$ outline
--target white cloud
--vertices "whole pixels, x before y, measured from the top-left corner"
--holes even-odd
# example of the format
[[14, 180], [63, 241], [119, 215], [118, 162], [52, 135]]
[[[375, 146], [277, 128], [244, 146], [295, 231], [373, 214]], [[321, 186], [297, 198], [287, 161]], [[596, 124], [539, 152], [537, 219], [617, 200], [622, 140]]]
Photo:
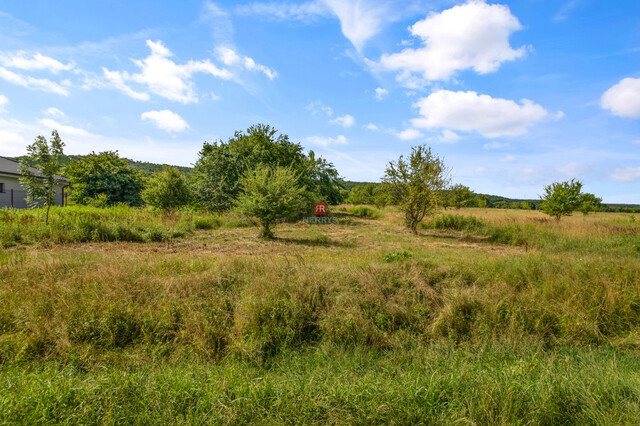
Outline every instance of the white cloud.
[[413, 127], [429, 129], [446, 128], [461, 131], [476, 131], [486, 137], [515, 136], [526, 133], [531, 126], [546, 118], [549, 114], [543, 107], [524, 98], [519, 104], [511, 100], [496, 98], [486, 95], [479, 95], [475, 92], [471, 91], [464, 92], [460, 91], [456, 92], [445, 90], [440, 90], [420, 100], [413, 105], [419, 109], [421, 118], [412, 119]]
[[383, 55], [378, 63], [369, 61], [370, 66], [387, 71], [399, 71], [398, 81], [411, 88], [423, 87], [428, 81], [447, 80], [458, 71], [472, 69], [480, 74], [484, 74], [497, 71], [503, 62], [523, 57], [526, 53], [525, 46], [514, 50], [509, 43], [509, 36], [523, 27], [507, 6], [496, 4], [488, 4], [479, 0], [471, 0], [466, 3], [438, 13], [434, 13], [410, 27], [412, 35], [421, 39], [424, 46], [416, 49], [408, 48], [398, 53]]
[[384, 26], [389, 20], [389, 3], [367, 0], [355, 0], [351, 1], [339, 0], [323, 0], [323, 3], [327, 5], [340, 21], [342, 31], [345, 37], [350, 40], [357, 51], [361, 51], [366, 41], [380, 32]]
[[381, 88], [376, 88], [375, 91], [375, 95], [377, 100], [381, 100], [389, 93], [387, 89]]
[[256, 63], [252, 58], [240, 55], [229, 47], [216, 47], [216, 53], [220, 61], [226, 65], [232, 67], [236, 67], [252, 71], [259, 71], [266, 75], [269, 79], [273, 80], [277, 76], [277, 72], [268, 67]]
[[348, 143], [346, 137], [342, 135], [338, 135], [336, 138], [326, 137], [315, 136], [307, 137], [306, 140], [308, 143], [325, 147], [333, 145], [344, 145]]
[[149, 120], [158, 128], [171, 133], [180, 132], [190, 128], [189, 126], [183, 118], [174, 112], [167, 110], [162, 110], [158, 111], [149, 111], [142, 113], [141, 118], [143, 120]]
[[43, 111], [43, 115], [44, 114], [51, 117], [56, 117], [61, 118], [65, 117], [65, 113], [59, 109], [54, 107], [51, 107]]
[[15, 73], [0, 66], [0, 78], [5, 80], [13, 84], [28, 88], [34, 90], [38, 90], [46, 92], [59, 94], [67, 97], [69, 94], [68, 90], [59, 84], [47, 79], [42, 79], [25, 76]]
[[602, 94], [601, 103], [602, 108], [609, 110], [615, 115], [627, 118], [640, 119], [640, 78], [625, 78]]
[[444, 129], [438, 139], [441, 143], [455, 143], [460, 140], [460, 136], [454, 132], [448, 129]]
[[488, 150], [495, 150], [505, 148], [507, 148], [511, 145], [508, 143], [503, 143], [495, 141], [493, 141], [489, 143], [485, 143], [483, 146], [483, 149]]
[[125, 72], [114, 71], [110, 71], [103, 67], [102, 69], [105, 77], [110, 84], [115, 88], [121, 91], [132, 98], [139, 100], [146, 101], [150, 98], [149, 94], [142, 92], [138, 92], [130, 88], [125, 82], [125, 78], [129, 78], [129, 75]]
[[3, 95], [0, 95], [0, 113], [6, 112], [6, 106], [8, 105], [9, 101], [7, 97]]
[[306, 110], [310, 111], [312, 115], [316, 115], [322, 113], [327, 115], [328, 116], [332, 116], [333, 114], [333, 109], [330, 107], [325, 105], [320, 101], [314, 101], [305, 107]]
[[366, 125], [365, 124], [365, 128], [372, 131], [377, 131], [379, 129], [378, 126], [373, 123], [370, 123]]
[[130, 74], [125, 71], [113, 71], [103, 68], [104, 76], [113, 86], [133, 98], [141, 100], [149, 100], [149, 94], [142, 92], [136, 91], [127, 85], [127, 81], [140, 84], [152, 93], [170, 100], [185, 103], [199, 102], [195, 90], [195, 86], [191, 79], [194, 73], [203, 73], [227, 80], [233, 78], [232, 73], [225, 69], [220, 69], [208, 60], [196, 61], [190, 61], [181, 66], [170, 59], [173, 55], [171, 51], [165, 47], [161, 41], [154, 42], [148, 39], [146, 43], [152, 53], [144, 60], [133, 60], [134, 64], [140, 68], [140, 73]]
[[617, 168], [612, 172], [611, 178], [616, 181], [627, 182], [632, 182], [640, 180], [640, 167], [636, 168], [628, 167], [623, 168]]
[[61, 71], [67, 71], [74, 68], [76, 64], [72, 63], [64, 64], [53, 58], [36, 53], [29, 58], [25, 51], [20, 51], [13, 53], [0, 54], [0, 61], [5, 67], [14, 68], [25, 70], [47, 70], [53, 73], [57, 73]]
[[355, 121], [354, 117], [348, 114], [344, 115], [330, 121], [331, 124], [336, 124], [346, 128], [348, 128], [354, 125]]
[[423, 137], [423, 134], [419, 131], [413, 128], [409, 128], [397, 133], [395, 133], [395, 136], [404, 141], [407, 141], [417, 139]]
[[38, 123], [47, 128], [52, 129], [56, 129], [60, 134], [61, 138], [63, 138], [63, 135], [67, 135], [85, 137], [90, 137], [94, 136], [89, 132], [83, 129], [68, 125], [62, 124], [52, 119], [45, 118], [38, 121]]

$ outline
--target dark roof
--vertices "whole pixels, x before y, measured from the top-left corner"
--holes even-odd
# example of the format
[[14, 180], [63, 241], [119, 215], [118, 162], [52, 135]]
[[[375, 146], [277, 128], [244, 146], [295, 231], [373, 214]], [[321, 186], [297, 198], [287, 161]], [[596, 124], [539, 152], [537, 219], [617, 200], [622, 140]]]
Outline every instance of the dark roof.
[[[20, 176], [21, 175], [19, 167], [20, 163], [12, 159], [0, 156], [0, 174]], [[29, 168], [36, 176], [41, 177], [40, 172], [37, 168], [29, 167]], [[67, 177], [56, 175], [56, 179], [64, 181], [68, 181]]]

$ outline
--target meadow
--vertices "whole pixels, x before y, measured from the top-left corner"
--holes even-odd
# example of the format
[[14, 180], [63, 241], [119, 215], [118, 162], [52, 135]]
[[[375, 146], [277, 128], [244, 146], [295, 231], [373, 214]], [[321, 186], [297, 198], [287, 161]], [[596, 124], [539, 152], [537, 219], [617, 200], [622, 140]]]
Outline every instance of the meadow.
[[0, 211], [0, 423], [162, 424], [167, 423], [401, 423], [635, 424], [640, 414], [640, 217], [621, 213], [576, 214], [558, 221], [535, 211], [487, 209], [445, 210], [424, 222], [415, 236], [403, 227], [401, 214], [393, 208], [337, 206], [329, 213], [338, 216], [338, 224], [281, 223], [275, 230], [277, 240], [261, 241], [254, 223], [237, 215], [210, 215], [194, 212], [163, 213], [120, 206], [111, 208], [69, 207], [52, 209], [50, 226], [46, 228], [41, 211]]

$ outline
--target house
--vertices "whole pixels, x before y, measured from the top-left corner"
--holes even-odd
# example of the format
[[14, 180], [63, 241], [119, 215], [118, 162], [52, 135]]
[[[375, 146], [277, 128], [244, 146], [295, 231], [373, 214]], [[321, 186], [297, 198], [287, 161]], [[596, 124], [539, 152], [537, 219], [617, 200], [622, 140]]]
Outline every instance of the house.
[[[0, 157], [0, 208], [29, 208], [26, 200], [27, 196], [26, 190], [23, 189], [19, 181], [20, 174], [18, 162], [4, 157]], [[58, 177], [63, 183], [55, 187], [55, 204], [59, 206], [64, 206], [66, 197], [65, 188], [68, 187], [67, 178], [60, 176]], [[35, 168], [30, 168], [35, 175], [39, 177], [39, 171]]]

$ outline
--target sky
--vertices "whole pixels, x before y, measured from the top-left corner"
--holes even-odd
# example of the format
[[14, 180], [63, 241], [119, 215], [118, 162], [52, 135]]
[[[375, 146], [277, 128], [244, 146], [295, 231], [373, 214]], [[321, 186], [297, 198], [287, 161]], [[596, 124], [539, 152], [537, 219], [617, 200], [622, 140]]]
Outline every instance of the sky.
[[575, 178], [584, 182], [584, 189], [611, 203], [640, 203], [640, 0], [522, 0], [506, 1], [401, 0], [213, 1], [0, 0], [0, 156], [22, 155], [38, 134], [47, 136], [57, 128], [68, 155], [113, 150], [134, 160], [189, 166], [196, 162], [203, 143], [226, 139], [256, 123], [267, 124], [334, 164], [345, 180], [380, 181], [388, 162], [410, 154], [412, 146], [427, 144], [450, 167], [452, 180], [478, 192], [518, 198], [538, 198], [547, 183]]

